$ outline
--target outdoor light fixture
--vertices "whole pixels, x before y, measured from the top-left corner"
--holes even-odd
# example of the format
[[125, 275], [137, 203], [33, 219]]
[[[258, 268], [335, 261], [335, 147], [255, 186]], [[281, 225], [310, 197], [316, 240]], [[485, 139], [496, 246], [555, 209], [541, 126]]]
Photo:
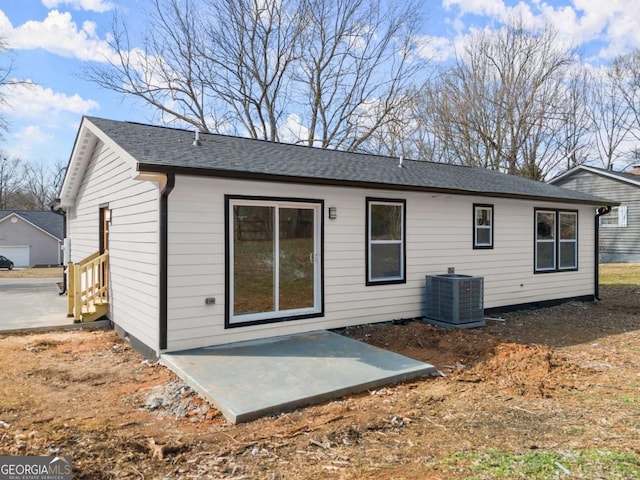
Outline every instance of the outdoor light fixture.
[[337, 217], [337, 208], [335, 207], [329, 207], [329, 219], [336, 219]]

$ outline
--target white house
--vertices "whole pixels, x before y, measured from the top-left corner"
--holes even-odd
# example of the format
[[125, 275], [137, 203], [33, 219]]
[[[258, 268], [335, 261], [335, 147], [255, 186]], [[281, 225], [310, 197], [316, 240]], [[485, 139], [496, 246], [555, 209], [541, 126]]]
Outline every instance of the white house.
[[601, 198], [484, 169], [325, 150], [211, 134], [195, 135], [190, 131], [87, 117], [81, 123], [61, 192], [60, 205], [66, 212], [70, 260], [76, 262], [98, 251], [108, 251], [109, 291], [108, 316], [119, 331], [150, 356], [172, 351], [308, 331], [423, 316], [425, 276], [448, 271], [484, 277], [484, 307], [491, 311], [557, 303], [572, 299], [592, 300], [597, 294], [595, 208], [615, 204]]

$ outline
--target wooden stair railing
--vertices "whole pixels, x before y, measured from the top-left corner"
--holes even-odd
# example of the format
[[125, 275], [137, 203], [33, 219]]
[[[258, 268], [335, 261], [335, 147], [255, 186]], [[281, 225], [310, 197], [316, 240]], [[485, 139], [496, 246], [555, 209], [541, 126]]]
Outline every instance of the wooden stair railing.
[[87, 322], [96, 320], [106, 315], [109, 309], [108, 274], [108, 253], [101, 254], [97, 252], [77, 263], [69, 263], [68, 270], [68, 316], [73, 317], [75, 322]]

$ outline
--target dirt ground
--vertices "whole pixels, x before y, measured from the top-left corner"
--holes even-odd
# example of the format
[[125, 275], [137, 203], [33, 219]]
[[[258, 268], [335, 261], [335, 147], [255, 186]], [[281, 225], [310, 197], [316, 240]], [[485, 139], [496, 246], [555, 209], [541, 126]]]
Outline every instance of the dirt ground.
[[[86, 331], [0, 336], [0, 455], [71, 455], [75, 479], [174, 479], [179, 478], [298, 479], [611, 478], [640, 478], [640, 286], [603, 286], [601, 303], [571, 303], [547, 309], [506, 314], [481, 329], [457, 330], [439, 328], [420, 322], [357, 327], [340, 333], [435, 365], [445, 376], [396, 385], [236, 426], [228, 424], [221, 415], [182, 385], [166, 368], [143, 359], [110, 331]], [[549, 465], [534, 466], [551, 457]]]

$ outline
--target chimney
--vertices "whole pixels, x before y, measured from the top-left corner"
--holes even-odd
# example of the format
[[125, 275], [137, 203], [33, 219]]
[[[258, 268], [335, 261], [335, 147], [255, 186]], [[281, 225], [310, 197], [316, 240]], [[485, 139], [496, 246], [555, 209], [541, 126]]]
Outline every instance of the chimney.
[[635, 175], [639, 175], [640, 177], [640, 165], [634, 165], [631, 170], [625, 173], [629, 173]]
[[193, 146], [199, 146], [201, 145], [200, 138], [200, 133], [197, 129], [195, 132], [195, 138], [193, 144]]

